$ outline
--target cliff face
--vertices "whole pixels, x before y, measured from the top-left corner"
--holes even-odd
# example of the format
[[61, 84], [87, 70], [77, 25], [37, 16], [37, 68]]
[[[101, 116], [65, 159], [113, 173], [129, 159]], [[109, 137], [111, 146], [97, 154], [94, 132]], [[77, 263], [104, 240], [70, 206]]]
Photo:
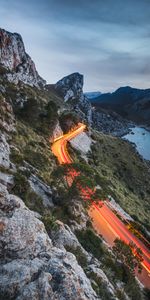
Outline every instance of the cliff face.
[[56, 83], [55, 88], [63, 97], [65, 101], [68, 101], [70, 99], [77, 99], [81, 97], [83, 93], [83, 75], [78, 73], [73, 73], [63, 78]]
[[82, 74], [78, 73], [73, 73], [63, 78], [56, 83], [55, 86], [56, 91], [63, 97], [65, 102], [69, 102], [70, 103], [72, 108], [77, 112], [77, 114], [81, 116], [81, 118], [87, 120], [90, 126], [92, 123], [92, 108], [90, 103], [86, 96], [83, 93], [83, 89], [84, 79]]
[[17, 33], [11, 33], [2, 29], [0, 29], [0, 64], [6, 68], [7, 70], [7, 76], [8, 80], [13, 82], [17, 84], [20, 80], [21, 81], [29, 85], [39, 87], [43, 86], [46, 82], [39, 75], [37, 71], [34, 63], [30, 57], [25, 51], [25, 49], [23, 41], [21, 36]]

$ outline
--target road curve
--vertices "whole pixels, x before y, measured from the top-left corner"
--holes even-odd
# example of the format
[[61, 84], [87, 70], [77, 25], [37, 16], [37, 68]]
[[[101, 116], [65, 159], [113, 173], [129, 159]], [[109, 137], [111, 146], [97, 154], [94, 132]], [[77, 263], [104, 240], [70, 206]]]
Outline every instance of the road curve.
[[53, 143], [51, 148], [53, 153], [57, 158], [60, 164], [67, 164], [72, 163], [72, 160], [67, 150], [66, 145], [68, 141], [75, 137], [79, 134], [85, 130], [86, 126], [85, 124], [79, 123], [78, 128], [77, 126], [74, 130], [55, 139]]
[[[133, 242], [136, 246], [142, 250], [143, 254], [143, 260], [142, 264], [143, 268], [142, 274], [138, 276], [141, 281], [145, 286], [150, 288], [150, 252], [144, 244], [135, 236], [129, 231], [125, 225], [112, 211], [105, 203], [103, 206], [94, 203], [89, 211], [89, 215], [93, 218], [93, 224], [98, 232], [103, 235], [103, 236], [110, 246], [112, 246], [115, 239], [119, 238], [127, 243]], [[69, 164], [73, 162], [67, 150], [67, 142], [85, 130], [86, 125], [79, 123], [78, 127], [68, 133], [63, 135], [56, 139], [54, 141], [51, 148], [53, 153], [57, 158], [60, 164]]]

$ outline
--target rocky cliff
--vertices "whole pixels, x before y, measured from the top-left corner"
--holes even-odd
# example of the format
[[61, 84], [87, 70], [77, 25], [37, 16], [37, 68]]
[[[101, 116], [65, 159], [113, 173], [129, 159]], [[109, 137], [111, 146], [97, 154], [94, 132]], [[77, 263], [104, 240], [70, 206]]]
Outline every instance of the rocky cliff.
[[92, 123], [92, 108], [90, 103], [86, 96], [84, 95], [83, 90], [84, 79], [82, 74], [77, 73], [73, 73], [63, 78], [56, 83], [55, 86], [56, 91], [64, 98], [64, 101], [70, 103], [71, 107], [77, 112], [77, 114], [81, 116], [81, 118], [87, 120], [90, 126]]
[[31, 300], [41, 299], [45, 300], [52, 299], [58, 300], [63, 299], [93, 300], [98, 299], [93, 289], [89, 280], [82, 269], [78, 264], [74, 255], [59, 247], [54, 246], [45, 229], [44, 225], [40, 220], [40, 215], [37, 214], [31, 211], [26, 207], [21, 199], [13, 195], [9, 194], [5, 186], [0, 184], [0, 212], [1, 216], [0, 229], [1, 234], [0, 239], [0, 259], [1, 263], [0, 270], [0, 295], [1, 299], [11, 299], [22, 300], [33, 299]]
[[17, 84], [20, 80], [21, 81], [32, 86], [41, 87], [46, 83], [39, 75], [37, 71], [34, 63], [30, 57], [25, 51], [25, 49], [23, 41], [21, 36], [17, 33], [11, 33], [3, 29], [0, 29], [0, 64], [7, 69], [7, 78], [11, 81]]
[[[4, 57], [3, 66], [7, 67], [7, 76], [0, 76], [0, 225], [0, 299], [35, 300], [39, 299], [46, 300], [103, 300], [134, 299], [143, 300], [141, 288], [134, 278], [129, 276], [120, 262], [117, 266], [114, 255], [105, 242], [94, 230], [88, 212], [86, 204], [79, 196], [78, 191], [69, 189], [61, 169], [58, 165], [50, 148], [50, 138], [54, 138], [63, 133], [59, 122], [59, 116], [65, 108], [72, 110], [73, 106], [87, 122], [91, 106], [83, 94], [83, 77], [76, 73], [66, 78], [50, 91], [45, 89], [40, 90], [38, 85], [33, 87], [27, 74], [27, 84], [22, 80], [21, 86], [14, 80], [10, 83], [10, 74], [17, 74], [17, 65], [13, 66], [10, 43], [8, 40]], [[86, 180], [94, 179], [94, 186], [100, 185], [102, 190], [107, 189], [107, 193], [111, 194], [129, 209], [133, 203], [131, 212], [136, 215], [140, 225], [144, 224], [148, 214], [149, 177], [147, 168], [124, 141], [92, 131], [92, 138], [83, 133], [72, 141], [71, 151], [76, 163], [86, 175]], [[63, 92], [62, 97], [68, 96], [68, 88], [70, 96], [65, 98], [66, 102], [57, 94]], [[24, 56], [28, 60], [23, 47], [19, 56]], [[139, 187], [141, 183], [143, 190], [142, 197]], [[10, 56], [10, 61], [5, 59]]]

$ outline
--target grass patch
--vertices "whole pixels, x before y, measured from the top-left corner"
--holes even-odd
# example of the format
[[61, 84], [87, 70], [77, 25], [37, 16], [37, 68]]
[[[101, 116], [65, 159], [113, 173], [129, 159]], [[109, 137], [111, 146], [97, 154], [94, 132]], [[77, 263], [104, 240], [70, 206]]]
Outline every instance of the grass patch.
[[96, 169], [100, 177], [97, 182], [101, 182], [103, 188], [107, 190], [110, 195], [120, 204], [123, 209], [131, 215], [133, 215], [137, 218], [140, 223], [144, 225], [148, 229], [150, 225], [150, 221], [148, 211], [150, 208], [150, 190], [149, 186], [150, 178], [150, 174], [147, 166], [133, 148], [131, 144], [119, 138], [112, 137], [112, 136], [94, 132], [96, 143], [92, 145], [92, 150], [89, 156], [89, 161], [91, 166]]

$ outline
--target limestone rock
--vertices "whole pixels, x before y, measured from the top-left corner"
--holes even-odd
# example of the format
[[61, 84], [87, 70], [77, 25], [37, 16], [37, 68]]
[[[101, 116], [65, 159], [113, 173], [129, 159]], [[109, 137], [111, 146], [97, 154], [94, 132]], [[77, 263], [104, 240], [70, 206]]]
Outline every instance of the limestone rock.
[[72, 107], [76, 112], [83, 120], [87, 120], [90, 125], [91, 125], [92, 121], [92, 110], [91, 105], [89, 101], [83, 93], [83, 84], [84, 79], [82, 74], [78, 73], [74, 73], [65, 77], [60, 80], [55, 84], [55, 88], [58, 92], [64, 99], [65, 102], [70, 102]]
[[63, 78], [56, 83], [55, 88], [56, 90], [60, 92], [60, 93], [63, 97], [65, 101], [69, 101], [67, 100], [72, 99], [80, 98], [81, 94], [82, 96], [83, 80], [83, 75], [82, 75], [78, 73], [73, 73]]
[[21, 199], [8, 193], [6, 186], [0, 184], [0, 213], [1, 217], [0, 224], [0, 229], [1, 233], [0, 238], [0, 299], [16, 299], [20, 300], [35, 299], [41, 299], [45, 300], [49, 299], [74, 300], [92, 300], [99, 299], [91, 286], [90, 280], [86, 276], [83, 270], [78, 264], [74, 255], [70, 253], [53, 246], [51, 239], [48, 237], [43, 224], [38, 218], [38, 214], [37, 214], [28, 210]]
[[12, 107], [10, 103], [9, 104], [1, 93], [0, 96], [0, 126], [2, 131], [8, 134], [15, 131], [15, 127], [14, 126], [15, 124], [15, 120]]
[[10, 149], [9, 145], [6, 140], [6, 138], [4, 134], [1, 134], [0, 137], [0, 166], [6, 168], [7, 170], [10, 166], [10, 161], [9, 157], [10, 153]]
[[25, 49], [23, 41], [21, 36], [17, 33], [11, 33], [3, 29], [0, 29], [0, 62], [7, 70], [7, 76], [8, 80], [13, 82], [16, 84], [20, 81], [21, 81], [32, 86], [41, 87], [45, 85], [46, 83], [39, 75], [35, 67], [34, 63], [30, 57], [25, 51]]
[[63, 135], [63, 132], [60, 126], [59, 122], [58, 121], [53, 131], [53, 134], [50, 141], [52, 142], [57, 138], [62, 135]]
[[86, 155], [91, 149], [92, 139], [84, 132], [81, 133], [77, 136], [73, 138], [70, 142], [72, 146], [73, 147], [78, 150], [84, 155]]
[[31, 175], [29, 179], [29, 182], [31, 187], [33, 191], [41, 197], [43, 201], [43, 205], [46, 207], [53, 207], [52, 195], [52, 191], [50, 187], [42, 181], [36, 176], [35, 175]]

